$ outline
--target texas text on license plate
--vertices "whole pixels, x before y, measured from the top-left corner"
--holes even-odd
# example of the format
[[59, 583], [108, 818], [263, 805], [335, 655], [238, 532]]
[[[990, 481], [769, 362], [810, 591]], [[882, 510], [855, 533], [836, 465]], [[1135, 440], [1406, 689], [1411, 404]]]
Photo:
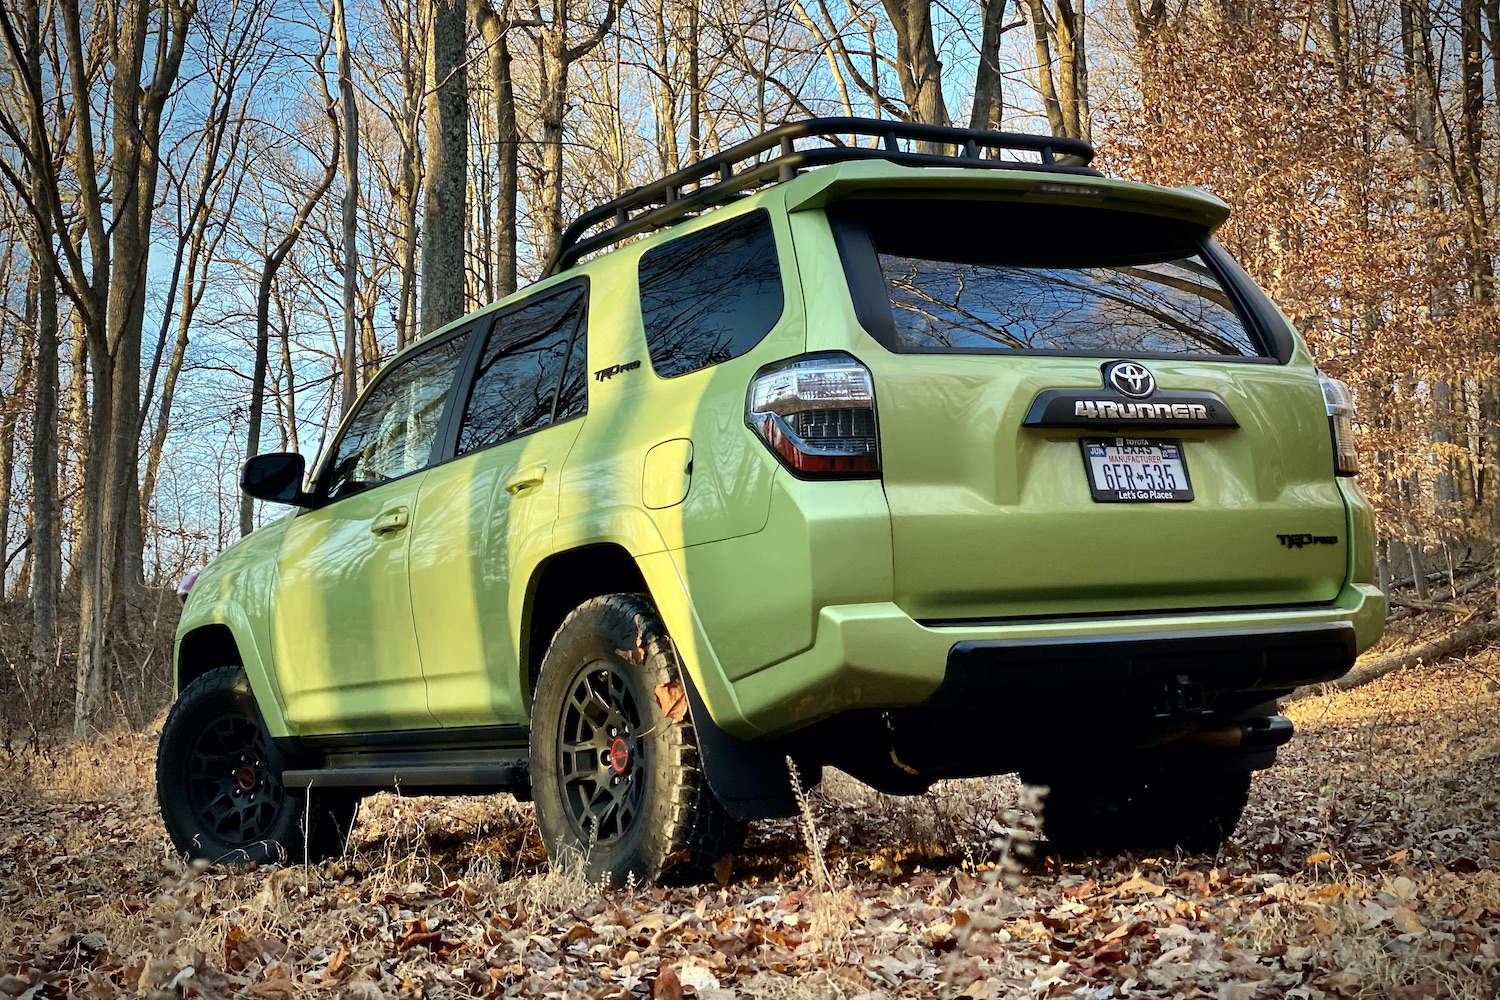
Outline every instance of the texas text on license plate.
[[1081, 441], [1093, 499], [1098, 502], [1189, 502], [1194, 498], [1180, 439], [1086, 438]]

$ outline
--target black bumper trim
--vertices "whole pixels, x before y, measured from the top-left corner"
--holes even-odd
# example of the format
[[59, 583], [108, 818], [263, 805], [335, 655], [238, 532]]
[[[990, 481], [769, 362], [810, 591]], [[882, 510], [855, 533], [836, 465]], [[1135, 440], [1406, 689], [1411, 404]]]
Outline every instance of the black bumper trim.
[[1185, 677], [1215, 692], [1287, 691], [1303, 685], [1331, 681], [1351, 669], [1356, 655], [1356, 632], [1350, 622], [1293, 624], [1272, 629], [1255, 628], [961, 641], [950, 648], [944, 681], [926, 704], [960, 704], [1004, 690], [1073, 689], [1080, 685], [1119, 687]]

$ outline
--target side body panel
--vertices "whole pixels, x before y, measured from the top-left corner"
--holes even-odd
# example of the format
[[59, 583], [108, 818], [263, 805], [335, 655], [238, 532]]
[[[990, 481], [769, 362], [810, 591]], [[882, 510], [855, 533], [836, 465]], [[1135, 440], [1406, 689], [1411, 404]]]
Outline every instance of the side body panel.
[[411, 598], [430, 713], [445, 727], [524, 723], [527, 718], [525, 676], [519, 665], [526, 582], [550, 552], [563, 463], [586, 417], [550, 426], [521, 438], [466, 455], [427, 472], [417, 504], [418, 522], [411, 549]]
[[[289, 724], [301, 734], [419, 728], [437, 725], [427, 708], [425, 684], [417, 648], [408, 575], [408, 550], [419, 490], [427, 472], [419, 472], [296, 516], [286, 531], [279, 555], [280, 575], [271, 612], [272, 649]], [[381, 518], [400, 517], [403, 527], [379, 533]]]
[[[559, 515], [563, 521], [600, 521], [601, 512], [622, 506], [645, 509], [668, 549], [758, 532], [765, 525], [777, 463], [744, 424], [745, 391], [754, 372], [769, 361], [801, 353], [805, 339], [800, 285], [787, 222], [777, 190], [740, 205], [613, 251], [607, 267], [593, 271], [589, 356], [590, 382], [589, 417], [564, 470]], [[785, 305], [780, 320], [748, 354], [677, 377], [661, 379], [653, 370], [643, 330], [635, 271], [641, 254], [667, 239], [748, 211], [768, 209], [777, 240]], [[647, 455], [668, 442], [685, 442], [691, 447], [690, 485], [682, 501], [652, 509], [643, 495], [643, 478], [649, 469], [653, 479], [680, 477], [687, 471], [662, 452], [648, 465]], [[687, 459], [686, 446], [674, 444], [667, 451]], [[666, 493], [680, 490], [680, 479], [663, 487]]]

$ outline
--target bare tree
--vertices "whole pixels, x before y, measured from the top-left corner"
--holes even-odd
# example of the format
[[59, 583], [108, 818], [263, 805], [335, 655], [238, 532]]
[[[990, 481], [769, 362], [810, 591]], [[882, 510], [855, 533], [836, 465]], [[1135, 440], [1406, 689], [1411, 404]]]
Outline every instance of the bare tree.
[[[259, 453], [264, 414], [265, 391], [269, 366], [270, 312], [273, 285], [279, 270], [303, 233], [309, 217], [330, 188], [342, 161], [341, 119], [335, 110], [336, 105], [320, 72], [317, 79], [323, 87], [325, 107], [333, 139], [331, 153], [322, 173], [306, 193], [286, 230], [276, 244], [265, 252], [260, 263], [256, 295], [255, 342], [245, 456], [247, 460]], [[247, 535], [254, 529], [253, 502], [248, 495], [241, 495], [239, 510], [240, 535]], [[346, 371], [356, 363], [346, 341], [342, 362]]]
[[[942, 92], [943, 65], [937, 54], [933, 33], [931, 0], [881, 0], [895, 32], [897, 44], [897, 69], [910, 120], [935, 125], [949, 125], [950, 121]], [[919, 151], [942, 152], [942, 143], [917, 143]]]
[[570, 68], [595, 48], [610, 31], [618, 14], [620, 0], [607, 0], [603, 14], [592, 28], [586, 28], [582, 40], [573, 41], [570, 26], [573, 0], [553, 0], [550, 15], [544, 19], [538, 0], [530, 0], [529, 19], [520, 23], [530, 30], [537, 49], [542, 184], [539, 188], [538, 241], [545, 259], [553, 259], [562, 231], [563, 139], [568, 101], [568, 79]]
[[433, 0], [428, 52], [427, 139], [423, 220], [421, 330], [425, 335], [465, 313], [465, 252], [468, 137], [467, 20], [463, 0]]

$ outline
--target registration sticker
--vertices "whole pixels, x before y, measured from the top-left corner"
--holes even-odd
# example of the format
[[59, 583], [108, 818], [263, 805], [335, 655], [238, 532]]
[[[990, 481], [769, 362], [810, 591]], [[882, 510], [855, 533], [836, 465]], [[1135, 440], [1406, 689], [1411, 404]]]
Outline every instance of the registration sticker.
[[1107, 438], [1085, 438], [1080, 441], [1093, 499], [1098, 502], [1186, 502], [1194, 499], [1181, 441], [1174, 439]]

